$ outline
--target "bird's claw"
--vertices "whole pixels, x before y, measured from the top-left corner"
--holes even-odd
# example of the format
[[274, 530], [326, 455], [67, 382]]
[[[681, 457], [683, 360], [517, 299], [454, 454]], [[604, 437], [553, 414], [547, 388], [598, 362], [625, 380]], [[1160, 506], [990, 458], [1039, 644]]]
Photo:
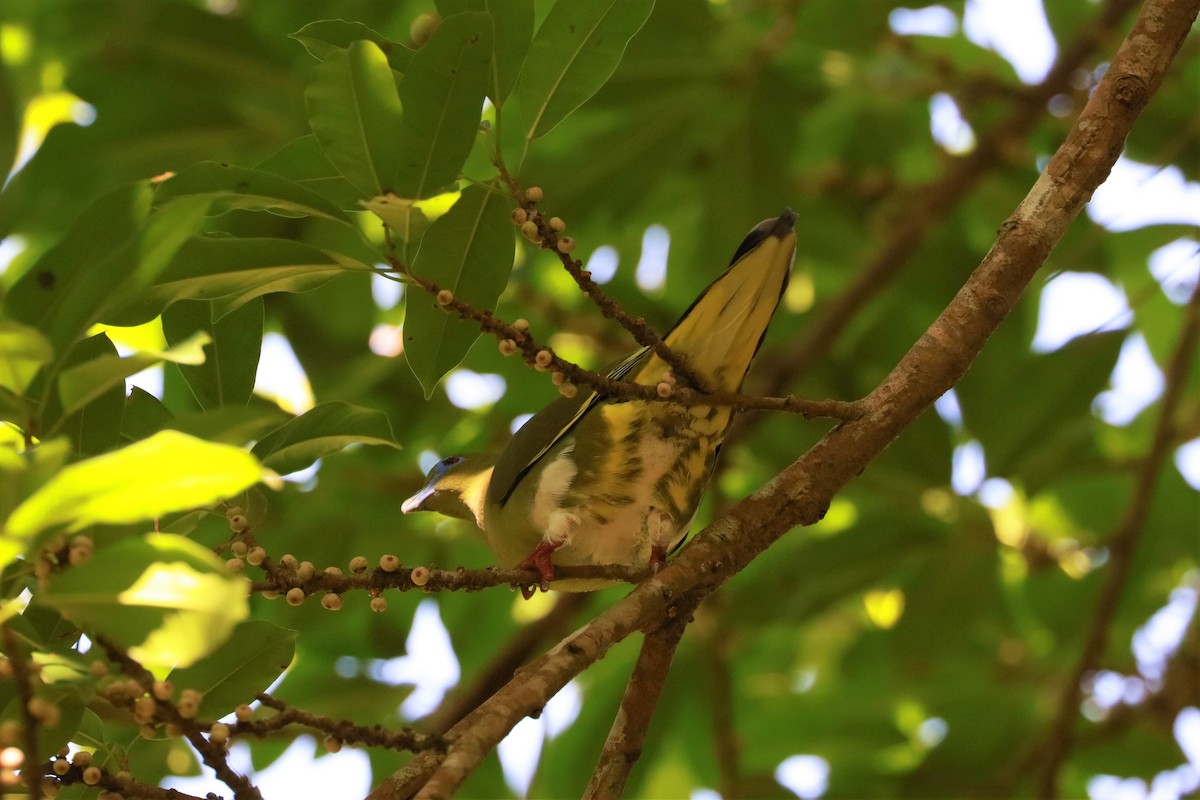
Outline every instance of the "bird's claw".
[[554, 580], [555, 574], [555, 567], [551, 560], [554, 552], [561, 544], [542, 540], [528, 557], [515, 565], [514, 569], [529, 569], [536, 570], [540, 577], [540, 582], [536, 584], [519, 586], [522, 596], [528, 601], [539, 588], [544, 592], [549, 591], [550, 582]]
[[649, 563], [651, 574], [655, 574], [665, 566], [667, 554], [666, 547], [661, 545], [655, 545], [651, 547]]

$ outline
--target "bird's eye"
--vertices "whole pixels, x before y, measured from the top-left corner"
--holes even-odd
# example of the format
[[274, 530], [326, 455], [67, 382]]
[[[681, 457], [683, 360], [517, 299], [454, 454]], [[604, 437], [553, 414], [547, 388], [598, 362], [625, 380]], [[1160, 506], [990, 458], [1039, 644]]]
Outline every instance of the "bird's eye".
[[442, 461], [443, 466], [450, 467], [456, 465], [464, 459], [460, 456], [453, 456], [446, 458]]

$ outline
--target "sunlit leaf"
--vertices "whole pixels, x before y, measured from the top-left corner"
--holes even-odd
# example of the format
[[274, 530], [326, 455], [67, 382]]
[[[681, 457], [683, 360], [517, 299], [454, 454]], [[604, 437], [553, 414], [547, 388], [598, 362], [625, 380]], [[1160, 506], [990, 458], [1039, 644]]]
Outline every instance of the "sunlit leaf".
[[249, 613], [245, 579], [231, 573], [209, 549], [175, 534], [151, 533], [143, 537], [126, 539], [98, 549], [90, 560], [54, 576], [49, 589], [39, 595], [39, 601], [62, 611], [66, 616], [117, 643], [148, 668], [187, 666], [217, 648]]
[[54, 352], [48, 340], [37, 329], [8, 320], [0, 320], [0, 386], [18, 394], [23, 393], [38, 370], [53, 358]]
[[233, 711], [237, 705], [252, 702], [260, 692], [265, 691], [292, 662], [298, 633], [265, 621], [251, 620], [239, 624], [225, 643], [206, 657], [190, 666], [171, 672], [170, 679], [176, 686], [192, 688], [203, 693], [199, 716], [208, 719], [217, 719]]
[[175, 431], [164, 431], [114, 452], [72, 464], [61, 471], [15, 510], [4, 526], [4, 536], [24, 538], [54, 525], [67, 524], [71, 530], [98, 523], [129, 523], [153, 518], [168, 512], [207, 505], [237, 493], [271, 475], [253, 456], [235, 447], [209, 443]]
[[63, 415], [67, 417], [115, 386], [123, 388], [125, 379], [151, 366], [164, 361], [180, 364], [203, 364], [205, 360], [204, 347], [211, 341], [208, 332], [196, 332], [166, 350], [138, 352], [125, 357], [110, 355], [103, 355], [65, 369], [60, 373], [58, 381], [59, 393], [63, 408]]
[[386, 415], [377, 410], [358, 407], [345, 402], [332, 402], [319, 405], [261, 438], [251, 451], [266, 466], [281, 474], [287, 474], [305, 468], [318, 459], [331, 454], [353, 444], [372, 444], [399, 447]]

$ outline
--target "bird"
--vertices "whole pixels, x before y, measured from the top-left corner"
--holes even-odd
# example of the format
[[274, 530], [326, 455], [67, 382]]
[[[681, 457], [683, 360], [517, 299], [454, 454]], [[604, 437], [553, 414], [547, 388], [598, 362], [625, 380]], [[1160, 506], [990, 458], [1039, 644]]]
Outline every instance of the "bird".
[[[572, 565], [616, 565], [657, 570], [686, 537], [735, 413], [729, 406], [669, 402], [670, 387], [688, 384], [647, 345], [632, 353], [607, 374], [612, 380], [667, 387], [667, 401], [617, 401], [600, 391], [580, 391], [573, 397], [560, 396], [530, 418], [497, 454], [453, 455], [433, 464], [422, 489], [402, 503], [402, 512], [432, 511], [474, 522], [482, 531], [500, 566], [536, 570], [541, 580], [537, 587], [520, 587], [527, 598], [536, 590], [590, 591], [614, 583], [605, 579], [555, 579], [556, 567]], [[797, 214], [789, 209], [754, 226], [737, 248], [726, 270], [703, 291], [662, 340], [708, 388], [738, 392], [787, 286], [795, 256]]]

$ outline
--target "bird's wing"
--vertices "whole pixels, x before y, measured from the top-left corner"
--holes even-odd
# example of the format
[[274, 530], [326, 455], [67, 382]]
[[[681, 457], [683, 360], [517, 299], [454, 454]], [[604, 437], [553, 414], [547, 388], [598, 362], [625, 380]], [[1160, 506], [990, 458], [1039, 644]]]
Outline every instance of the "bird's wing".
[[[603, 394], [592, 391], [586, 394], [582, 392], [571, 398], [561, 397], [553, 401], [526, 422], [504, 449], [497, 462], [488, 489], [488, 502], [503, 506], [520, 482], [551, 449], [578, 424], [583, 417], [605, 398]], [[610, 380], [620, 380], [626, 377], [648, 353], [648, 348], [643, 347], [629, 355], [608, 372]]]

